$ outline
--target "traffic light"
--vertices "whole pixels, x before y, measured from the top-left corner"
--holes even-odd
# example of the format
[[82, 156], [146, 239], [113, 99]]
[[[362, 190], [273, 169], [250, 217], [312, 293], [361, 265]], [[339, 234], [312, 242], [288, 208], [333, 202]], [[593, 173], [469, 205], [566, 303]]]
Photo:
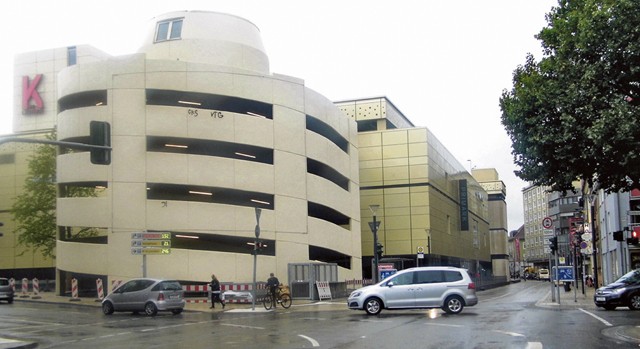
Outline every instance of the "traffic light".
[[[111, 147], [110, 125], [109, 123], [100, 121], [90, 121], [90, 145], [106, 146]], [[91, 164], [109, 165], [111, 162], [111, 149], [90, 149]]]
[[378, 243], [376, 247], [376, 253], [379, 259], [380, 258], [383, 256], [384, 248], [382, 244], [380, 243]]
[[552, 254], [555, 254], [555, 250], [556, 252], [558, 248], [558, 239], [555, 235], [554, 237], [549, 238], [549, 246]]
[[614, 231], [613, 234], [613, 239], [616, 241], [624, 241], [623, 235], [623, 231]]
[[640, 244], [639, 239], [640, 241], [640, 233], [636, 230], [635, 229], [631, 231], [631, 237], [629, 238], [627, 238], [627, 244], [632, 245], [636, 245]]
[[[4, 225], [1, 221], [0, 223], [0, 227], [2, 227]], [[0, 237], [4, 236], [3, 235], [2, 231], [1, 233], [0, 231]]]

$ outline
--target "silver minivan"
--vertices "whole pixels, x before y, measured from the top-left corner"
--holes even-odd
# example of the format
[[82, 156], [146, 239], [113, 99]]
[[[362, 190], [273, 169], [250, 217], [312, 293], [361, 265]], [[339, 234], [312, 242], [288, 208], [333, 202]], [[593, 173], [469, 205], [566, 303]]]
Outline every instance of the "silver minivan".
[[400, 271], [373, 285], [354, 290], [347, 299], [348, 308], [355, 310], [364, 310], [371, 315], [379, 314], [382, 309], [405, 309], [440, 308], [450, 314], [456, 314], [461, 312], [465, 306], [473, 306], [479, 302], [475, 291], [475, 284], [471, 279], [466, 269], [442, 266], [444, 267], [424, 267], [412, 268]]

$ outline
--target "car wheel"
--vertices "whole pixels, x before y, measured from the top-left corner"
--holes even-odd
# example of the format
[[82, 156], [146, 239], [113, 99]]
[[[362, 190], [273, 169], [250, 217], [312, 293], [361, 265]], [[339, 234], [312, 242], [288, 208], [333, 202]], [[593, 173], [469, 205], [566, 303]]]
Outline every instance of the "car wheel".
[[177, 315], [183, 312], [183, 309], [174, 309], [170, 311], [175, 315]]
[[146, 315], [151, 316], [155, 316], [157, 313], [157, 308], [154, 303], [150, 302], [149, 302], [145, 304], [144, 310]]
[[610, 305], [605, 305], [602, 307], [606, 310], [610, 310], [609, 311], [617, 309], [616, 308], [616, 306]]
[[110, 315], [114, 313], [114, 308], [112, 303], [107, 301], [102, 304], [102, 310], [105, 315]]
[[639, 310], [640, 308], [640, 293], [635, 293], [637, 294], [632, 294], [629, 299], [629, 306], [628, 304], [629, 309], [634, 310]]
[[9, 298], [8, 300], [8, 304], [12, 304], [13, 302], [13, 298]]
[[373, 297], [375, 298], [369, 298], [365, 303], [364, 305], [364, 309], [368, 315], [376, 315], [380, 313], [382, 309], [382, 303], [380, 299]]
[[445, 301], [443, 308], [442, 308], [446, 313], [451, 314], [456, 314], [460, 313], [463, 309], [464, 307], [464, 303], [463, 299], [459, 296], [449, 296]]

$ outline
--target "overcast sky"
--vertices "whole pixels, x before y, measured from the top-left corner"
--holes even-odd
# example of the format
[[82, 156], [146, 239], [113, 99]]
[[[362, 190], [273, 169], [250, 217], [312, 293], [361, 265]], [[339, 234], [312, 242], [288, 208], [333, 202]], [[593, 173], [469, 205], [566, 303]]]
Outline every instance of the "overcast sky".
[[205, 10], [234, 14], [253, 22], [260, 30], [270, 61], [271, 71], [303, 79], [308, 87], [335, 101], [364, 97], [385, 96], [417, 126], [427, 126], [464, 167], [496, 168], [507, 187], [508, 229], [513, 231], [523, 224], [522, 188], [527, 184], [515, 176], [509, 138], [500, 122], [499, 98], [503, 89], [510, 89], [513, 69], [524, 62], [527, 52], [541, 57], [540, 42], [533, 37], [546, 25], [545, 16], [558, 0], [464, 0], [366, 1], [334, 0], [311, 1], [297, 0], [184, 0], [124, 1], [12, 0], [2, 4], [5, 15], [0, 23], [4, 55], [0, 55], [0, 134], [11, 133], [13, 66], [13, 56], [18, 53], [75, 45], [88, 44], [115, 56], [136, 52], [147, 27], [154, 16], [177, 10]]

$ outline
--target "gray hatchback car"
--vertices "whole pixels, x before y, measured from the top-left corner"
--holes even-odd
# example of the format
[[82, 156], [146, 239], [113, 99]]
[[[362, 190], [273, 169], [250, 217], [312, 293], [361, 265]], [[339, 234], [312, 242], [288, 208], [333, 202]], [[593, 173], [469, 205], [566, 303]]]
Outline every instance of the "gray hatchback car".
[[133, 279], [121, 285], [106, 297], [102, 302], [102, 310], [105, 315], [109, 315], [114, 312], [121, 311], [144, 312], [150, 316], [155, 316], [158, 311], [170, 311], [174, 314], [180, 314], [183, 310], [185, 306], [184, 292], [179, 282], [174, 280], [166, 280], [143, 278], [138, 279]]
[[472, 306], [478, 304], [478, 299], [476, 295], [475, 284], [471, 279], [466, 269], [445, 266], [443, 267], [421, 267], [402, 270], [378, 283], [355, 290], [349, 296], [347, 301], [349, 309], [358, 310], [364, 310], [371, 315], [376, 315], [383, 309], [403, 309], [440, 308], [450, 314], [456, 314], [461, 312], [465, 306]]
[[0, 278], [0, 300], [4, 300], [8, 302], [9, 304], [13, 303], [14, 296], [14, 292], [13, 289], [10, 284], [9, 280], [5, 278]]

